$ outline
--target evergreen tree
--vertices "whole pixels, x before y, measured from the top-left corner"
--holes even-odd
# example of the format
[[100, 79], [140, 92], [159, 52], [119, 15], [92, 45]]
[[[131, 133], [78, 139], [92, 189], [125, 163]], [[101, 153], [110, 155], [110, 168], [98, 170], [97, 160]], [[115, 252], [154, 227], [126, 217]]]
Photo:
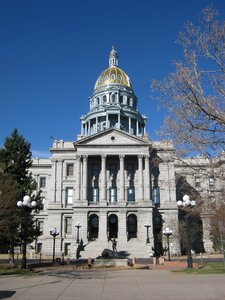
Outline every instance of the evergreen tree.
[[36, 226], [31, 210], [26, 211], [26, 217], [27, 229], [24, 233], [24, 225], [23, 227], [24, 216], [21, 215], [22, 211], [17, 206], [17, 202], [24, 199], [22, 198], [26, 195], [30, 195], [31, 199], [37, 201], [37, 210], [40, 205], [40, 193], [36, 192], [37, 185], [29, 170], [32, 164], [32, 155], [30, 149], [30, 144], [26, 141], [22, 135], [19, 135], [17, 129], [14, 129], [10, 137], [5, 138], [4, 147], [0, 149], [0, 241], [7, 244], [12, 258], [13, 260], [13, 252], [14, 246], [19, 244], [26, 233], [26, 238], [28, 242], [32, 242], [40, 233]]

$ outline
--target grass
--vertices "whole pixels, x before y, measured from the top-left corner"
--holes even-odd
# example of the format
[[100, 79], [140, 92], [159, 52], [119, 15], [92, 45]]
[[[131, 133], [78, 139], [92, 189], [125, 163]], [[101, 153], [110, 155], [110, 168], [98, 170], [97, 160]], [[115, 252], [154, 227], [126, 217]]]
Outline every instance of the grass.
[[225, 274], [225, 267], [223, 262], [219, 263], [202, 263], [199, 267], [198, 269], [188, 269], [178, 270], [174, 270], [174, 272], [180, 272], [190, 274]]
[[9, 265], [3, 264], [4, 265], [0, 265], [0, 276], [7, 275], [14, 275], [31, 276], [39, 274], [35, 271], [30, 269], [19, 269], [17, 266], [13, 265]]

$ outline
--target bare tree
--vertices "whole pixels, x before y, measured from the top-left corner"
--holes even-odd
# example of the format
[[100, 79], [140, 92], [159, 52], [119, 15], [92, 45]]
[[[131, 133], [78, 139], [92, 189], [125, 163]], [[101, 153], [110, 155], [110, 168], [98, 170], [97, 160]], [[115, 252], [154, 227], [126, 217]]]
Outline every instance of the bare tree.
[[[224, 209], [223, 201], [224, 203], [225, 159], [225, 58], [225, 21], [220, 19], [217, 11], [211, 7], [208, 7], [203, 10], [197, 25], [189, 21], [185, 23], [184, 30], [179, 33], [178, 42], [183, 47], [183, 60], [174, 62], [175, 71], [169, 74], [164, 80], [152, 82], [152, 88], [159, 92], [159, 99], [160, 107], [167, 110], [168, 114], [164, 121], [164, 124], [161, 131], [162, 136], [172, 139], [180, 158], [177, 162], [177, 165], [180, 169], [181, 174], [187, 174], [187, 178], [194, 177], [196, 174], [206, 181], [207, 178], [215, 181], [215, 186], [205, 185], [203, 192], [200, 192], [196, 199], [198, 203], [201, 203], [202, 213], [209, 218], [211, 237], [214, 242], [218, 242], [218, 236], [219, 228], [225, 228]], [[186, 156], [189, 154], [199, 154], [193, 163], [193, 159], [181, 159], [182, 156]]]
[[162, 107], [168, 109], [168, 115], [165, 119], [164, 125], [162, 129], [162, 134], [172, 139], [177, 149], [184, 153], [195, 151], [205, 155], [216, 155], [225, 149], [225, 144], [225, 24], [224, 20], [219, 20], [218, 13], [215, 9], [208, 7], [202, 11], [202, 16], [197, 26], [188, 21], [185, 25], [184, 31], [179, 34], [178, 43], [183, 47], [184, 61], [175, 61], [175, 71], [162, 81], [152, 81], [152, 87], [160, 92], [160, 102]]

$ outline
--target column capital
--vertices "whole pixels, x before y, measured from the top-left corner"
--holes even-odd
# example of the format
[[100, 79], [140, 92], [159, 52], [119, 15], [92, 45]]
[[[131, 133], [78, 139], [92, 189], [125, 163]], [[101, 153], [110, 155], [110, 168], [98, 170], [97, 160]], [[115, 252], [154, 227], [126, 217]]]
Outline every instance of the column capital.
[[120, 155], [119, 154], [119, 159], [122, 160], [126, 157], [125, 156], [124, 154]]
[[106, 159], [107, 155], [105, 154], [101, 154], [101, 159]]
[[86, 155], [82, 155], [83, 161], [85, 161], [86, 162], [88, 158], [88, 156]]
[[144, 156], [145, 155], [138, 155], [138, 159], [142, 159]]

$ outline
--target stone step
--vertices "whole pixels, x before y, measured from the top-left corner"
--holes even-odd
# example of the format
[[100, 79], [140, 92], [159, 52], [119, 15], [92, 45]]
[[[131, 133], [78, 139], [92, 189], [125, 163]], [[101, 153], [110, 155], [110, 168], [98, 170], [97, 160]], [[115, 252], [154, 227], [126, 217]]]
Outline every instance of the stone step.
[[[150, 244], [146, 244], [140, 243], [136, 240], [132, 240], [128, 242], [117, 242], [117, 251], [122, 255], [126, 255], [129, 257], [133, 257], [148, 258], [151, 251], [151, 247]], [[86, 258], [90, 257], [94, 258], [100, 256], [102, 252], [105, 248], [113, 250], [112, 249], [112, 244], [111, 240], [110, 242], [95, 241], [85, 246], [85, 251], [81, 251], [80, 255], [81, 254], [82, 258]]]

